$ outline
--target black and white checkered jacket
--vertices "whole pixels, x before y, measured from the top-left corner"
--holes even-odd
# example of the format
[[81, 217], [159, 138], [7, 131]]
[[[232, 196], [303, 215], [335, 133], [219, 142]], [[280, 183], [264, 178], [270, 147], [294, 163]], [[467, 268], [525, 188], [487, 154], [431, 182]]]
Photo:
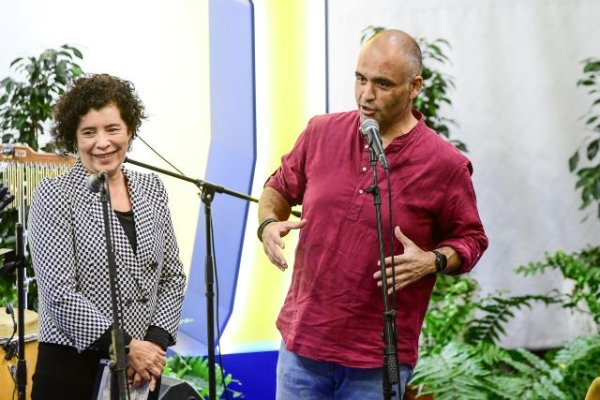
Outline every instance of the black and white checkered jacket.
[[[29, 216], [28, 239], [39, 290], [39, 341], [72, 346], [82, 351], [100, 337], [111, 325], [112, 319], [106, 245], [101, 201], [98, 193], [91, 192], [85, 185], [89, 174], [78, 161], [68, 173], [57, 178], [43, 180], [36, 188]], [[169, 211], [167, 194], [158, 176], [124, 169], [133, 208], [137, 243], [137, 254], [134, 253], [126, 235], [114, 212], [110, 212], [113, 245], [117, 267], [117, 276], [122, 325], [125, 331], [137, 339], [143, 339], [149, 325], [157, 326], [168, 332], [175, 339], [183, 303], [185, 279]]]

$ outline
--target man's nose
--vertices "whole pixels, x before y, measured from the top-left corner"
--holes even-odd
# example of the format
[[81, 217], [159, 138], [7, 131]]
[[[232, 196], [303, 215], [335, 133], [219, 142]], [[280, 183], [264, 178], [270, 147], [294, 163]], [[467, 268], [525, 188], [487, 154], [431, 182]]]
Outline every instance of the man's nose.
[[364, 85], [363, 86], [363, 99], [366, 100], [373, 100], [375, 97], [375, 93], [374, 89], [373, 84], [372, 84], [368, 82]]

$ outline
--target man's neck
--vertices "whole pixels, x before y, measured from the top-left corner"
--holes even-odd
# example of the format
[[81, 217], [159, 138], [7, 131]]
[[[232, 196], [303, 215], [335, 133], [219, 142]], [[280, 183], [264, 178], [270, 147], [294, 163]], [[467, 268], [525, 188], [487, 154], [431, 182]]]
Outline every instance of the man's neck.
[[418, 119], [413, 115], [411, 110], [406, 117], [390, 126], [384, 128], [386, 129], [381, 129], [381, 135], [384, 147], [384, 148], [395, 139], [406, 134], [412, 130], [418, 123]]

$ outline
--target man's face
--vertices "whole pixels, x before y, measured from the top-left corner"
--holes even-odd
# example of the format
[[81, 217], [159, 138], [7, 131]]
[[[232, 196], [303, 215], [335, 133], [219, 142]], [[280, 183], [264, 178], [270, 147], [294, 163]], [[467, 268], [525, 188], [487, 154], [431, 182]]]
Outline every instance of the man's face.
[[412, 101], [420, 89], [420, 83], [416, 89], [415, 77], [411, 75], [403, 57], [391, 49], [387, 49], [382, 46], [368, 46], [360, 53], [356, 70], [355, 95], [361, 122], [370, 118], [377, 120], [382, 131], [400, 121], [409, 114], [412, 107]]

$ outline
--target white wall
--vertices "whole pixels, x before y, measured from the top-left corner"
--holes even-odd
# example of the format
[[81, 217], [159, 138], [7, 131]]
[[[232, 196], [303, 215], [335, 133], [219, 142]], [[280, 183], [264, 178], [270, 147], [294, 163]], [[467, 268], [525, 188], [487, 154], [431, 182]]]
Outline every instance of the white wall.
[[[581, 116], [589, 109], [591, 97], [575, 85], [581, 74], [581, 59], [600, 56], [600, 3], [596, 0], [486, 0], [412, 0], [408, 1], [388, 0], [330, 0], [331, 70], [331, 111], [354, 108], [353, 76], [362, 28], [372, 25], [400, 28], [418, 37], [447, 39], [453, 46], [450, 55], [452, 62], [446, 71], [455, 77], [456, 89], [451, 95], [454, 106], [445, 113], [459, 122], [460, 128], [453, 130], [453, 136], [467, 143], [475, 169], [474, 178], [481, 215], [490, 239], [490, 246], [474, 273], [486, 292], [506, 288], [517, 295], [564, 287], [557, 275], [526, 279], [513, 273], [513, 269], [530, 261], [541, 260], [545, 251], [578, 250], [588, 243], [598, 245], [600, 226], [594, 209], [586, 213], [578, 211], [579, 200], [574, 188], [575, 177], [568, 172], [567, 161], [586, 134]], [[571, 317], [566, 313], [540, 307], [520, 314], [509, 326], [506, 344], [539, 347], [559, 345], [562, 339], [589, 331], [590, 327], [584, 319]], [[580, 222], [584, 216], [592, 213], [586, 222]]]
[[[210, 135], [210, 121], [208, 47], [208, 2], [194, 0], [152, 1], [132, 0], [123, 1], [107, 0], [101, 2], [66, 0], [0, 1], [0, 78], [10, 75], [9, 64], [16, 57], [37, 55], [47, 48], [56, 48], [65, 43], [74, 45], [83, 51], [84, 57], [81, 65], [85, 72], [106, 72], [129, 80], [134, 83], [150, 117], [142, 126], [140, 136], [188, 176], [203, 178]], [[175, 227], [186, 269], [190, 262], [199, 205], [199, 199], [192, 184], [163, 176], [170, 197]], [[151, 152], [139, 139], [134, 143], [130, 158], [167, 169], [170, 168]]]

